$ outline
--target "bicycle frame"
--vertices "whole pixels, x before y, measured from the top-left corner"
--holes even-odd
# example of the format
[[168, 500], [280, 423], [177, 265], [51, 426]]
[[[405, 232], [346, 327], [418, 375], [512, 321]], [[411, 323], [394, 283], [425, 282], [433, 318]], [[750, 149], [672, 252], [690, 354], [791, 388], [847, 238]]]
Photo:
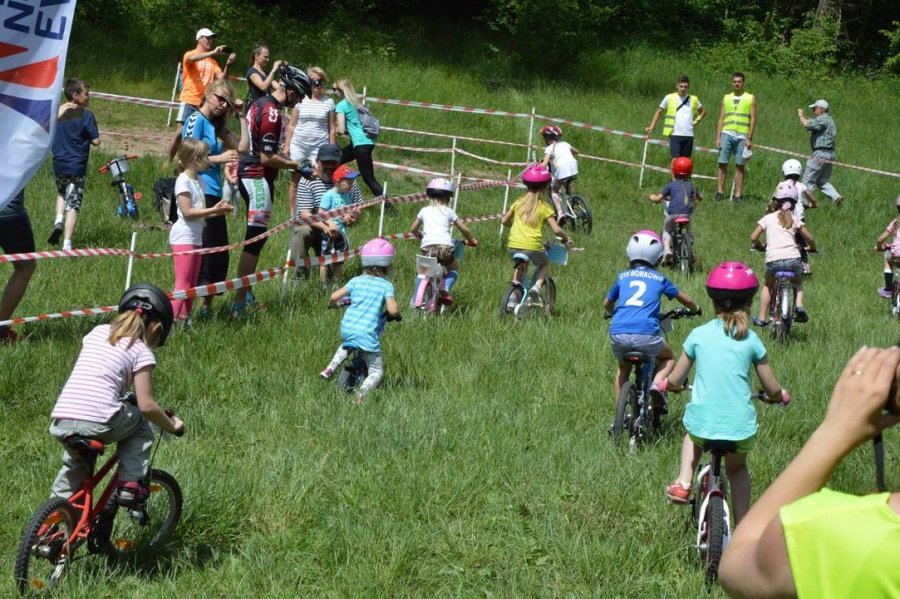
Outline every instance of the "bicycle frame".
[[717, 452], [710, 452], [712, 456], [710, 463], [703, 466], [699, 469], [696, 478], [697, 489], [706, 488], [702, 501], [695, 515], [697, 525], [696, 548], [702, 552], [708, 549], [708, 536], [711, 532], [705, 528], [707, 511], [711, 497], [719, 497], [723, 498], [724, 516], [724, 532], [723, 549], [727, 546], [731, 530], [731, 516], [726, 494], [726, 478], [722, 472], [722, 464], [725, 454]]
[[[91, 532], [91, 527], [87, 524], [94, 521], [106, 507], [115, 491], [118, 478], [118, 470], [113, 474], [97, 502], [93, 503], [94, 491], [111, 470], [118, 465], [118, 454], [114, 453], [95, 474], [83, 480], [82, 488], [69, 498], [69, 502], [81, 515], [68, 543], [79, 545], [86, 541]], [[95, 464], [91, 464], [92, 471]]]
[[792, 277], [782, 276], [784, 272], [779, 271], [776, 275], [776, 280], [772, 290], [770, 306], [770, 312], [772, 316], [772, 335], [781, 342], [786, 340], [793, 321], [793, 307], [796, 301], [797, 289]]

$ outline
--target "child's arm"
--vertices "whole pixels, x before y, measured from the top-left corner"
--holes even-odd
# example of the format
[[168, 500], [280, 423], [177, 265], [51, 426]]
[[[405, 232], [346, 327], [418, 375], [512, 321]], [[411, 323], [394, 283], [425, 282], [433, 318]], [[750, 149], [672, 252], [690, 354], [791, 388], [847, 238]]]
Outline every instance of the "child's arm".
[[693, 360], [683, 351], [673, 370], [666, 379], [666, 386], [667, 390], [677, 393], [685, 389], [684, 383], [693, 364]]
[[399, 307], [395, 297], [389, 297], [385, 298], [385, 302], [386, 310], [389, 316], [393, 318], [399, 316]]
[[454, 224], [458, 230], [462, 233], [467, 242], [473, 247], [477, 246], [477, 241], [472, 235], [470, 231], [466, 225], [458, 220], [455, 220]]
[[805, 189], [803, 192], [804, 197], [806, 197], [809, 203], [809, 208], [818, 208], [818, 203], [817, 199], [814, 194], [809, 191], [809, 189]]
[[505, 227], [510, 227], [513, 221], [514, 215], [513, 210], [510, 208], [503, 216], [501, 219], [501, 224]]
[[154, 399], [152, 387], [152, 374], [153, 366], [147, 366], [134, 373], [134, 386], [137, 399], [137, 404], [144, 418], [155, 424], [170, 434], [179, 435], [183, 432], [184, 424], [178, 417], [168, 417]]
[[653, 203], [657, 203], [661, 202], [664, 196], [660, 193], [655, 193], [657, 194], [650, 194], [648, 197], [649, 201]]
[[546, 221], [555, 235], [563, 240], [564, 244], [568, 246], [573, 244], [573, 240], [565, 233], [556, 220], [554, 216], [549, 216]]
[[612, 314], [615, 307], [615, 303], [608, 298], [604, 298], [603, 306], [605, 314]]
[[192, 206], [190, 193], [185, 192], [177, 196], [178, 205], [181, 211], [183, 217], [187, 220], [193, 220], [206, 218], [223, 214], [229, 214], [232, 210], [234, 206], [221, 199], [215, 206], [208, 208], [195, 208]]
[[768, 397], [768, 401], [779, 403], [782, 401], [782, 388], [775, 376], [769, 364], [767, 356], [762, 358], [759, 362], [755, 364], [755, 369], [760, 382]]
[[419, 234], [419, 230], [422, 224], [421, 220], [417, 216], [413, 222], [410, 228], [410, 232], [418, 238], [421, 238], [421, 235]]
[[801, 226], [798, 231], [805, 241], [807, 242], [809, 251], [815, 251], [816, 247], [815, 241], [811, 233], [807, 230], [805, 226]]
[[699, 305], [686, 293], [682, 290], [679, 290], [679, 292], [675, 299], [680, 303], [692, 311], [697, 313], [701, 312]]
[[570, 149], [574, 157], [575, 156], [576, 157], [580, 155], [580, 151], [570, 145]]
[[350, 293], [348, 288], [345, 286], [334, 291], [329, 298], [329, 305], [336, 306], [339, 301], [345, 297], [349, 296]]
[[750, 237], [751, 244], [757, 249], [761, 248], [761, 243], [760, 245], [759, 239], [764, 231], [761, 226], [757, 225], [756, 229], [754, 231]]
[[885, 249], [883, 245], [887, 238], [891, 236], [891, 231], [887, 230], [881, 234], [878, 238], [876, 242], [875, 250], [880, 252]]

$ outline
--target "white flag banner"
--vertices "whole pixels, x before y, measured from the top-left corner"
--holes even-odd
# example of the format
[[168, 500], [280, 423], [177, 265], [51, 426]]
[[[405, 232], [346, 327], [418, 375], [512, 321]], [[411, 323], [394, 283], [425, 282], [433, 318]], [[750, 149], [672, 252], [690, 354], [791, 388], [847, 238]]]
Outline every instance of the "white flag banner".
[[75, 0], [0, 0], [0, 152], [3, 167], [0, 171], [0, 211], [26, 185], [45, 161], [53, 139], [70, 34], [74, 19]]

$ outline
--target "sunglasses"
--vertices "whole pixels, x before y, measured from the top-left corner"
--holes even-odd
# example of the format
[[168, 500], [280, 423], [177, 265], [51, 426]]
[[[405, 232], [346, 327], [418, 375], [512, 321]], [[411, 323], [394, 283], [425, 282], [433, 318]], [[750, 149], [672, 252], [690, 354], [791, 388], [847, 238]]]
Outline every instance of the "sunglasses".
[[213, 94], [213, 95], [219, 103], [230, 105], [232, 103], [227, 98], [221, 95], [217, 94]]
[[317, 79], [313, 78], [315, 79], [311, 79], [311, 84], [315, 87], [324, 87], [326, 80], [322, 79]]

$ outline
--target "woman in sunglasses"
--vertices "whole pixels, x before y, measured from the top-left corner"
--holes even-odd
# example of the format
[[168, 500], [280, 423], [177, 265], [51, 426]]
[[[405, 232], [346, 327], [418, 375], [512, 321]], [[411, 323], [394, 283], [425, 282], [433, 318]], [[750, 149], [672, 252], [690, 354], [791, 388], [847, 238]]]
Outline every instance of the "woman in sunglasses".
[[268, 75], [264, 73], [270, 59], [270, 52], [268, 46], [262, 42], [258, 42], [253, 48], [251, 55], [250, 66], [246, 73], [246, 78], [248, 86], [249, 100], [251, 102], [268, 93], [271, 87], [272, 82], [278, 72], [282, 62], [279, 60], [274, 63]]
[[[317, 66], [306, 69], [312, 86], [312, 96], [292, 108], [285, 141], [290, 158], [301, 164], [315, 165], [319, 147], [325, 144], [335, 143], [335, 103], [327, 94], [327, 77], [323, 69]], [[296, 194], [297, 181], [300, 174], [296, 171], [292, 171], [289, 192], [289, 197], [293, 200]]]

